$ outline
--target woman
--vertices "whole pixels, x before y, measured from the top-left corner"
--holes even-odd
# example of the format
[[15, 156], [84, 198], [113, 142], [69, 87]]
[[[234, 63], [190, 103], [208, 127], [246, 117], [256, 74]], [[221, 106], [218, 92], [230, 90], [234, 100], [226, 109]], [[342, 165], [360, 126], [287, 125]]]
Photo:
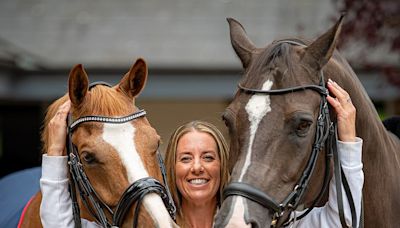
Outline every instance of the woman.
[[[177, 222], [181, 227], [212, 227], [214, 216], [221, 202], [222, 190], [228, 181], [227, 156], [226, 143], [218, 129], [208, 123], [197, 121], [193, 121], [178, 128], [170, 139], [166, 154], [166, 163], [168, 175], [168, 182], [178, 209]], [[71, 203], [67, 187], [60, 189], [61, 182], [67, 182], [67, 169], [66, 164], [60, 162], [61, 158], [66, 161], [64, 149], [65, 145], [66, 130], [65, 122], [70, 106], [68, 102], [59, 108], [58, 113], [50, 123], [49, 151], [43, 158], [43, 167], [41, 185], [43, 197], [41, 205], [41, 215], [42, 223], [46, 226], [48, 220], [52, 220], [52, 224], [65, 224], [53, 217], [46, 216], [48, 210], [53, 210], [55, 199], [64, 199], [63, 207], [56, 207], [60, 214], [65, 213], [70, 215], [69, 224], [73, 227]], [[357, 215], [360, 214], [363, 177], [361, 155], [362, 140], [356, 137], [355, 124], [356, 111], [347, 92], [329, 79], [327, 88], [336, 98], [328, 96], [328, 101], [337, 113], [339, 142], [338, 147], [342, 163], [352, 170], [347, 175], [355, 176], [355, 178], [349, 178], [351, 189], [356, 207]], [[331, 197], [324, 207], [316, 208], [306, 217], [292, 225], [299, 227], [332, 227], [328, 224], [340, 223], [337, 211], [329, 205], [337, 205], [335, 197]], [[83, 220], [82, 227], [96, 227], [96, 223]], [[335, 191], [334, 181], [329, 185], [330, 191]], [[352, 179], [357, 179], [357, 184], [351, 183]]]
[[192, 121], [177, 128], [171, 137], [167, 149], [165, 162], [167, 169], [168, 185], [171, 186], [171, 192], [176, 203], [177, 207], [177, 224], [181, 227], [212, 227], [215, 213], [221, 202], [222, 198], [222, 192], [228, 181], [229, 175], [227, 168], [228, 154], [227, 146], [222, 134], [216, 127], [209, 123], [200, 121]]

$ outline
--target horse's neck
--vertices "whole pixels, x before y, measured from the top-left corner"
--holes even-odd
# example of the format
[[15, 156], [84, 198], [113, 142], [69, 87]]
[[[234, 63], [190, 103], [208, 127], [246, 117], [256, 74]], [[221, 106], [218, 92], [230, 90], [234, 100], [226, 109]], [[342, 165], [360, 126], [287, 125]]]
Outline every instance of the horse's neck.
[[[382, 123], [374, 106], [356, 75], [352, 72], [351, 77], [346, 77], [342, 82], [346, 91], [348, 91], [357, 109], [357, 113], [356, 128], [358, 136], [363, 139], [363, 161], [365, 169], [373, 169], [371, 171], [379, 173], [379, 175], [396, 175], [400, 170], [400, 140], [391, 133], [387, 131]], [[389, 180], [380, 180], [389, 182], [385, 183], [390, 185]]]
[[[400, 147], [400, 142], [398, 138], [388, 131], [386, 129], [379, 118], [377, 113], [375, 109], [371, 103], [364, 100], [359, 104], [356, 104], [357, 108], [357, 120], [356, 124], [357, 128], [357, 135], [363, 139], [363, 157], [371, 157], [367, 160], [374, 162], [388, 160], [396, 161], [397, 166], [397, 170], [400, 171], [400, 159], [399, 155]], [[388, 167], [383, 165], [383, 169]]]

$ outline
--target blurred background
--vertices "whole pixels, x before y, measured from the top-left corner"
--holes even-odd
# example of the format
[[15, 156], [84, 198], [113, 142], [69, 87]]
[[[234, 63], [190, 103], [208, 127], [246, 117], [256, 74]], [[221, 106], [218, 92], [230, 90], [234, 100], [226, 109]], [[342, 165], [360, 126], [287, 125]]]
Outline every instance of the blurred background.
[[84, 65], [91, 81], [102, 80], [112, 83], [117, 83], [138, 57], [143, 57], [149, 65], [149, 76], [145, 90], [137, 100], [137, 104], [148, 112], [148, 119], [163, 138], [162, 151], [166, 146], [167, 140], [176, 126], [194, 119], [210, 121], [226, 132], [220, 116], [236, 91], [236, 86], [241, 74], [241, 64], [231, 47], [226, 17], [232, 17], [240, 21], [255, 44], [261, 47], [276, 39], [291, 36], [298, 36], [312, 39], [324, 32], [336, 21], [342, 11], [346, 9], [347, 13], [339, 50], [347, 57], [377, 108], [382, 118], [400, 114], [400, 4], [398, 0], [365, 1], [345, 0], [133, 0], [125, 1], [91, 0], [1, 0], [0, 5], [0, 177], [18, 170], [40, 165], [40, 132], [45, 111], [49, 104], [66, 92], [69, 72], [73, 65], [80, 63]]

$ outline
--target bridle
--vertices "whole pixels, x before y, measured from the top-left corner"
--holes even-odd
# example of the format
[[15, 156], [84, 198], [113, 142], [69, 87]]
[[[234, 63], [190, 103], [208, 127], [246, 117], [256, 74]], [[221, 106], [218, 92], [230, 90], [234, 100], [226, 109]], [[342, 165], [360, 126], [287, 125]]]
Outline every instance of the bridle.
[[[334, 160], [334, 171], [336, 183], [337, 197], [339, 211], [339, 215], [342, 227], [348, 227], [345, 221], [344, 215], [342, 189], [342, 183], [345, 190], [350, 206], [352, 217], [352, 227], [356, 227], [357, 221], [353, 198], [345, 176], [342, 170], [337, 149], [337, 126], [335, 122], [331, 121], [329, 113], [329, 106], [326, 98], [329, 93], [325, 86], [323, 71], [321, 69], [319, 73], [320, 79], [319, 85], [305, 85], [287, 88], [271, 90], [261, 90], [248, 88], [238, 83], [239, 90], [253, 94], [279, 95], [301, 91], [310, 90], [317, 92], [321, 95], [320, 107], [317, 122], [315, 138], [310, 156], [307, 164], [300, 178], [294, 188], [284, 200], [279, 203], [263, 191], [255, 187], [243, 182], [232, 182], [226, 187], [223, 193], [224, 199], [230, 196], [238, 195], [244, 197], [261, 205], [273, 212], [271, 227], [275, 227], [280, 223], [285, 223], [282, 225], [288, 225], [297, 220], [301, 219], [309, 213], [321, 199], [328, 186], [330, 174], [330, 163], [332, 156]], [[305, 193], [317, 162], [320, 152], [325, 146], [326, 152], [325, 161], [326, 165], [323, 184], [320, 192], [309, 208], [302, 214], [296, 218], [296, 213], [294, 213], [294, 217], [288, 221], [280, 221], [285, 214], [289, 214], [298, 207]], [[304, 44], [290, 40], [280, 40], [275, 43], [288, 43], [294, 45], [306, 46]]]
[[[160, 196], [172, 219], [175, 221], [176, 208], [167, 184], [165, 166], [161, 154], [157, 151], [158, 161], [162, 176], [165, 186], [156, 179], [151, 177], [147, 177], [137, 180], [128, 187], [122, 195], [114, 212], [106, 203], [105, 204], [96, 192], [85, 173], [81, 162], [79, 156], [77, 148], [72, 142], [72, 135], [75, 129], [81, 124], [87, 122], [96, 122], [103, 123], [120, 124], [129, 122], [145, 116], [146, 112], [142, 109], [129, 115], [121, 117], [93, 116], [84, 116], [72, 121], [72, 116], [69, 112], [68, 119], [68, 132], [67, 139], [68, 161], [70, 173], [69, 183], [71, 196], [73, 204], [73, 212], [75, 227], [81, 228], [80, 210], [77, 199], [77, 192], [79, 192], [81, 199], [85, 206], [98, 223], [104, 227], [120, 227], [127, 213], [132, 205], [136, 202], [136, 207], [134, 213], [134, 218], [133, 227], [137, 227], [141, 202], [146, 195], [150, 193], [155, 193]], [[89, 85], [89, 90], [97, 85], [103, 85], [111, 87], [110, 85], [104, 82], [96, 82]], [[113, 218], [110, 222], [106, 214]]]

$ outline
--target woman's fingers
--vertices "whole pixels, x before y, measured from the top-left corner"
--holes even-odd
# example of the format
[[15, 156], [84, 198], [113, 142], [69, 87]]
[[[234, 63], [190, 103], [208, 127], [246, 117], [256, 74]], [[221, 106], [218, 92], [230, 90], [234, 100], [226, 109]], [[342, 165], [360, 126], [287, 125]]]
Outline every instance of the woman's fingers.
[[337, 99], [332, 97], [328, 95], [327, 98], [327, 99], [331, 106], [335, 109], [336, 113], [340, 113], [344, 112], [344, 110], [341, 104]]
[[338, 125], [338, 136], [341, 141], [354, 141], [356, 136], [355, 124], [356, 116], [356, 110], [354, 106], [351, 101], [349, 94], [342, 88], [336, 83], [331, 80], [328, 80], [328, 89], [336, 98], [331, 97], [333, 96], [327, 96], [328, 101], [334, 109], [337, 115]]
[[48, 137], [49, 145], [47, 153], [50, 156], [59, 156], [64, 155], [66, 154], [65, 147], [66, 140], [67, 128], [66, 120], [71, 106], [71, 103], [68, 99], [68, 101], [61, 105], [58, 109], [55, 115], [50, 121], [48, 125]]
[[68, 99], [65, 103], [60, 106], [57, 112], [57, 114], [64, 115], [66, 118], [66, 116], [68, 113], [70, 109], [71, 105], [70, 99], [69, 101]]
[[345, 104], [351, 102], [351, 100], [349, 94], [335, 82], [330, 79], [328, 81], [328, 87], [331, 93], [338, 99], [341, 104]]

